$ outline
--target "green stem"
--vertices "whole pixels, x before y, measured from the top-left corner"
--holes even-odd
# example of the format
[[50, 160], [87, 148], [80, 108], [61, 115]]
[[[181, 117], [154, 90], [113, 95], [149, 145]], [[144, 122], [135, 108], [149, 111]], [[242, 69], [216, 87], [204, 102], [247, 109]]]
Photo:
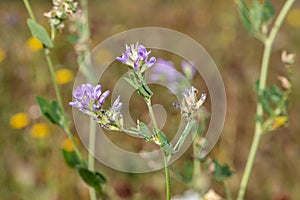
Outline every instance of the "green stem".
[[199, 136], [197, 135], [193, 142], [193, 156], [194, 154], [193, 163], [193, 171], [192, 186], [201, 196], [203, 193], [203, 191], [201, 187], [197, 183], [199, 178], [201, 178], [201, 163], [199, 159], [198, 158], [199, 150], [200, 152], [198, 141]]
[[155, 129], [158, 130], [159, 130], [158, 127], [154, 113], [152, 108], [151, 101], [150, 99], [146, 100], [145, 99], [150, 115], [151, 119]]
[[164, 164], [165, 176], [166, 186], [166, 190], [167, 200], [170, 200], [171, 199], [170, 186], [170, 176], [168, 164], [168, 156], [166, 152], [163, 152], [164, 158]]
[[[78, 59], [77, 57], [78, 68], [83, 63], [85, 58], [87, 58], [87, 57], [89, 53], [89, 46], [88, 42], [89, 42], [90, 33], [88, 21], [88, 0], [81, 0], [80, 2], [82, 10], [83, 18], [81, 23], [80, 21], [79, 27], [81, 27], [80, 32], [80, 39], [85, 42], [83, 43], [87, 46], [83, 52], [78, 52]], [[96, 124], [95, 122], [91, 117], [90, 121], [89, 142], [88, 164], [88, 168], [90, 171], [94, 171], [94, 158], [95, 150]], [[89, 191], [90, 197], [91, 200], [96, 200], [97, 198], [96, 192], [94, 188], [93, 187], [89, 187]], [[89, 82], [94, 82], [94, 79], [91, 73], [85, 73]], [[90, 65], [90, 60], [86, 60], [85, 62], [88, 62], [86, 66], [84, 66], [84, 69], [87, 70], [87, 66]], [[103, 194], [101, 186], [100, 187], [100, 195], [103, 196]]]
[[193, 165], [193, 175], [196, 176], [200, 175], [201, 173], [201, 165], [200, 161], [197, 157], [196, 155], [198, 154], [195, 152], [199, 152], [198, 144], [196, 143], [199, 142], [195, 139], [193, 142], [193, 152], [194, 156]]
[[[54, 67], [53, 66], [52, 61], [49, 55], [50, 51], [45, 46], [44, 48], [44, 52], [50, 73], [51, 78], [54, 86], [56, 95], [58, 100], [58, 103], [61, 108], [64, 124], [64, 129], [70, 139], [71, 140], [74, 147], [75, 152], [80, 160], [82, 160], [82, 157], [78, 147], [72, 134], [69, 127], [68, 122], [66, 119], [66, 116], [62, 101], [61, 95], [55, 77]], [[32, 20], [36, 21], [36, 19], [33, 12], [30, 4], [28, 0], [23, 0], [23, 1], [28, 12]]]
[[[162, 148], [164, 159], [164, 168], [165, 172], [166, 188], [166, 192], [167, 200], [169, 200], [171, 199], [170, 186], [170, 176], [168, 164], [169, 158], [168, 159], [168, 155]], [[150, 115], [151, 120], [154, 126], [154, 129], [159, 130], [157, 124], [155, 116], [152, 108], [151, 101], [150, 99], [145, 99]]]
[[[272, 28], [268, 37], [264, 43], [264, 49], [262, 62], [260, 76], [259, 88], [259, 92], [264, 90], [266, 85], [267, 76], [270, 57], [272, 48], [275, 38], [284, 19], [295, 1], [296, 0], [287, 0], [280, 12]], [[249, 154], [246, 165], [241, 182], [238, 194], [237, 200], [243, 200], [248, 183], [251, 172], [255, 159], [258, 148], [262, 133], [262, 124], [261, 120], [264, 114], [262, 104], [258, 102], [256, 113], [257, 119], [255, 125], [255, 131]]]
[[24, 4], [31, 19], [36, 22], [36, 19], [33, 12], [29, 2], [28, 0], [23, 0]]
[[226, 181], [224, 179], [223, 183], [225, 190], [226, 196], [226, 200], [232, 200], [232, 197], [231, 192], [228, 185]]
[[[95, 150], [96, 132], [96, 125], [95, 121], [91, 118], [90, 117], [90, 122], [89, 139], [89, 145], [88, 162], [88, 168], [90, 171], [94, 171], [94, 158]], [[90, 197], [91, 200], [96, 200], [97, 198], [95, 189], [91, 187], [89, 187], [89, 191]]]
[[190, 132], [192, 128], [193, 128], [196, 123], [196, 121], [194, 120], [190, 120], [192, 121], [189, 121], [180, 137], [176, 144], [175, 143], [174, 149], [175, 151], [179, 151], [186, 138]]
[[70, 139], [71, 140], [74, 147], [75, 152], [80, 160], [84, 160], [82, 158], [82, 156], [72, 133], [68, 124], [68, 120], [67, 120], [65, 111], [62, 100], [61, 94], [57, 83], [55, 77], [55, 73], [52, 61], [49, 55], [49, 49], [45, 48], [44, 51], [44, 52], [50, 73], [50, 74], [55, 91], [59, 106], [60, 106], [64, 123], [64, 129]]

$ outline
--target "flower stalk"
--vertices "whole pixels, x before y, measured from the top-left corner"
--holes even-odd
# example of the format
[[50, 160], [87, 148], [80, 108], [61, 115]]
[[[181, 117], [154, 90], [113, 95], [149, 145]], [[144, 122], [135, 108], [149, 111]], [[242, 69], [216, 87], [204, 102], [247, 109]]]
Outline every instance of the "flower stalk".
[[[272, 28], [268, 37], [264, 41], [264, 49], [261, 67], [259, 87], [259, 91], [263, 91], [266, 86], [267, 77], [268, 73], [268, 69], [270, 58], [272, 47], [276, 36], [282, 23], [288, 12], [291, 8], [295, 0], [287, 0], [281, 10]], [[260, 119], [264, 114], [262, 102], [258, 102], [257, 106], [256, 115], [257, 119], [255, 124], [255, 128], [254, 137], [251, 146], [245, 169], [242, 178], [238, 194], [237, 200], [243, 200], [246, 190], [251, 172], [259, 145], [261, 137], [263, 133], [262, 127], [262, 123]]]
[[[44, 45], [44, 53], [46, 60], [50, 73], [51, 79], [54, 86], [55, 92], [57, 97], [58, 103], [61, 109], [63, 120], [64, 126], [64, 130], [72, 142], [73, 146], [74, 146], [74, 150], [79, 159], [82, 161], [83, 159], [81, 154], [69, 127], [68, 121], [66, 117], [65, 111], [63, 105], [60, 91], [57, 83], [55, 78], [55, 74], [53, 64], [50, 55], [50, 50], [46, 47]], [[36, 22], [36, 19], [31, 7], [31, 6], [28, 0], [23, 0], [25, 6], [30, 16], [30, 18]]]

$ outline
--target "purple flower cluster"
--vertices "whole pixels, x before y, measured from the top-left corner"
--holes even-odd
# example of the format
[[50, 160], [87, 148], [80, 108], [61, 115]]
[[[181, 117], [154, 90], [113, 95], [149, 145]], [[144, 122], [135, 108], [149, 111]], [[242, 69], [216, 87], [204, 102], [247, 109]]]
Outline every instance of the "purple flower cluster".
[[110, 109], [106, 110], [102, 108], [103, 103], [104, 105], [105, 100], [110, 93], [109, 89], [102, 93], [101, 85], [92, 86], [91, 84], [87, 83], [79, 86], [73, 91], [73, 95], [74, 99], [69, 105], [80, 110], [82, 112], [92, 117], [103, 127], [110, 130], [119, 130], [123, 125], [121, 109], [122, 109], [122, 104], [120, 101], [120, 97], [117, 98]]
[[93, 86], [91, 84], [87, 83], [88, 84], [83, 84], [77, 87], [73, 92], [74, 101], [69, 103], [69, 105], [78, 109], [82, 112], [89, 115], [93, 116], [96, 113], [101, 110], [101, 107], [104, 103], [107, 96], [109, 95], [110, 91], [108, 90], [103, 93], [102, 94], [101, 85]]
[[176, 69], [173, 62], [162, 59], [158, 59], [151, 71], [150, 80], [156, 82], [164, 84], [166, 84], [170, 91], [175, 94], [181, 95], [185, 89], [185, 88], [190, 87], [190, 83], [189, 83], [193, 78], [194, 75], [196, 71], [194, 67], [189, 62], [183, 61], [182, 61], [181, 65], [183, 72], [183, 74], [176, 70]]
[[133, 45], [133, 44], [129, 46], [126, 43], [126, 50], [122, 55], [121, 57], [117, 57], [116, 59], [122, 63], [123, 63], [129, 66], [136, 71], [141, 71], [141, 73], [142, 73], [148, 69], [150, 67], [156, 62], [156, 58], [155, 57], [151, 57], [148, 61], [149, 54], [152, 52], [150, 51], [147, 52], [146, 48], [142, 45], [137, 45], [139, 44]]

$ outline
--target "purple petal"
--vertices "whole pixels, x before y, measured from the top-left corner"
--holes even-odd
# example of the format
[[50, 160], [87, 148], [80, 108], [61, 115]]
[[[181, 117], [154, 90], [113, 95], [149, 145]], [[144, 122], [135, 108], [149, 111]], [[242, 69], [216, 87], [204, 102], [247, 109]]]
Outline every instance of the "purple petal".
[[139, 69], [139, 59], [137, 59], [134, 63], [134, 69], [137, 70]]
[[146, 62], [148, 63], [146, 63], [148, 67], [150, 67], [156, 62], [156, 58], [155, 57], [151, 57], [149, 61]]
[[93, 94], [93, 100], [95, 100], [99, 99], [100, 96], [102, 92], [101, 91], [101, 85], [97, 85], [94, 89]]
[[110, 93], [109, 89], [108, 91], [107, 89], [100, 97], [99, 102], [100, 104], [104, 104], [105, 100]]
[[148, 53], [146, 49], [143, 45], [139, 45], [138, 48], [138, 53], [139, 57], [143, 60], [146, 60], [148, 57]]

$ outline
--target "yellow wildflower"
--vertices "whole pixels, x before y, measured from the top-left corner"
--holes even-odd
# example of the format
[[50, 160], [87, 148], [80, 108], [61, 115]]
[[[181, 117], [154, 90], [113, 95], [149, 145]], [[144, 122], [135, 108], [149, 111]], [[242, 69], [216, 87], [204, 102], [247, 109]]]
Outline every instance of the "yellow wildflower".
[[29, 121], [29, 116], [25, 113], [23, 112], [19, 112], [21, 113], [17, 113], [13, 115], [10, 119], [10, 126], [14, 129], [21, 129], [27, 126], [28, 125], [30, 120]]
[[62, 85], [70, 82], [74, 80], [74, 75], [72, 71], [68, 69], [60, 69], [56, 71], [55, 74], [56, 79], [57, 83]]
[[300, 9], [295, 9], [297, 8], [293, 9], [289, 12], [289, 13], [287, 17], [287, 23], [292, 26], [296, 27], [300, 26]]
[[287, 118], [283, 116], [279, 116], [275, 118], [273, 123], [272, 125], [272, 129], [275, 130], [279, 128], [284, 125], [287, 121]]
[[41, 139], [47, 137], [50, 133], [50, 129], [48, 125], [44, 123], [38, 123], [34, 125], [33, 125], [31, 129], [31, 136], [34, 138]]
[[27, 46], [30, 50], [34, 51], [38, 51], [42, 49], [43, 47], [43, 45], [37, 38], [31, 37], [27, 40]]
[[[62, 148], [66, 151], [73, 151], [74, 150], [74, 146], [70, 138], [66, 138], [63, 142], [62, 144]], [[77, 145], [79, 143], [78, 138], [75, 138], [75, 141]]]
[[4, 60], [6, 56], [6, 52], [2, 49], [0, 49], [0, 63]]

